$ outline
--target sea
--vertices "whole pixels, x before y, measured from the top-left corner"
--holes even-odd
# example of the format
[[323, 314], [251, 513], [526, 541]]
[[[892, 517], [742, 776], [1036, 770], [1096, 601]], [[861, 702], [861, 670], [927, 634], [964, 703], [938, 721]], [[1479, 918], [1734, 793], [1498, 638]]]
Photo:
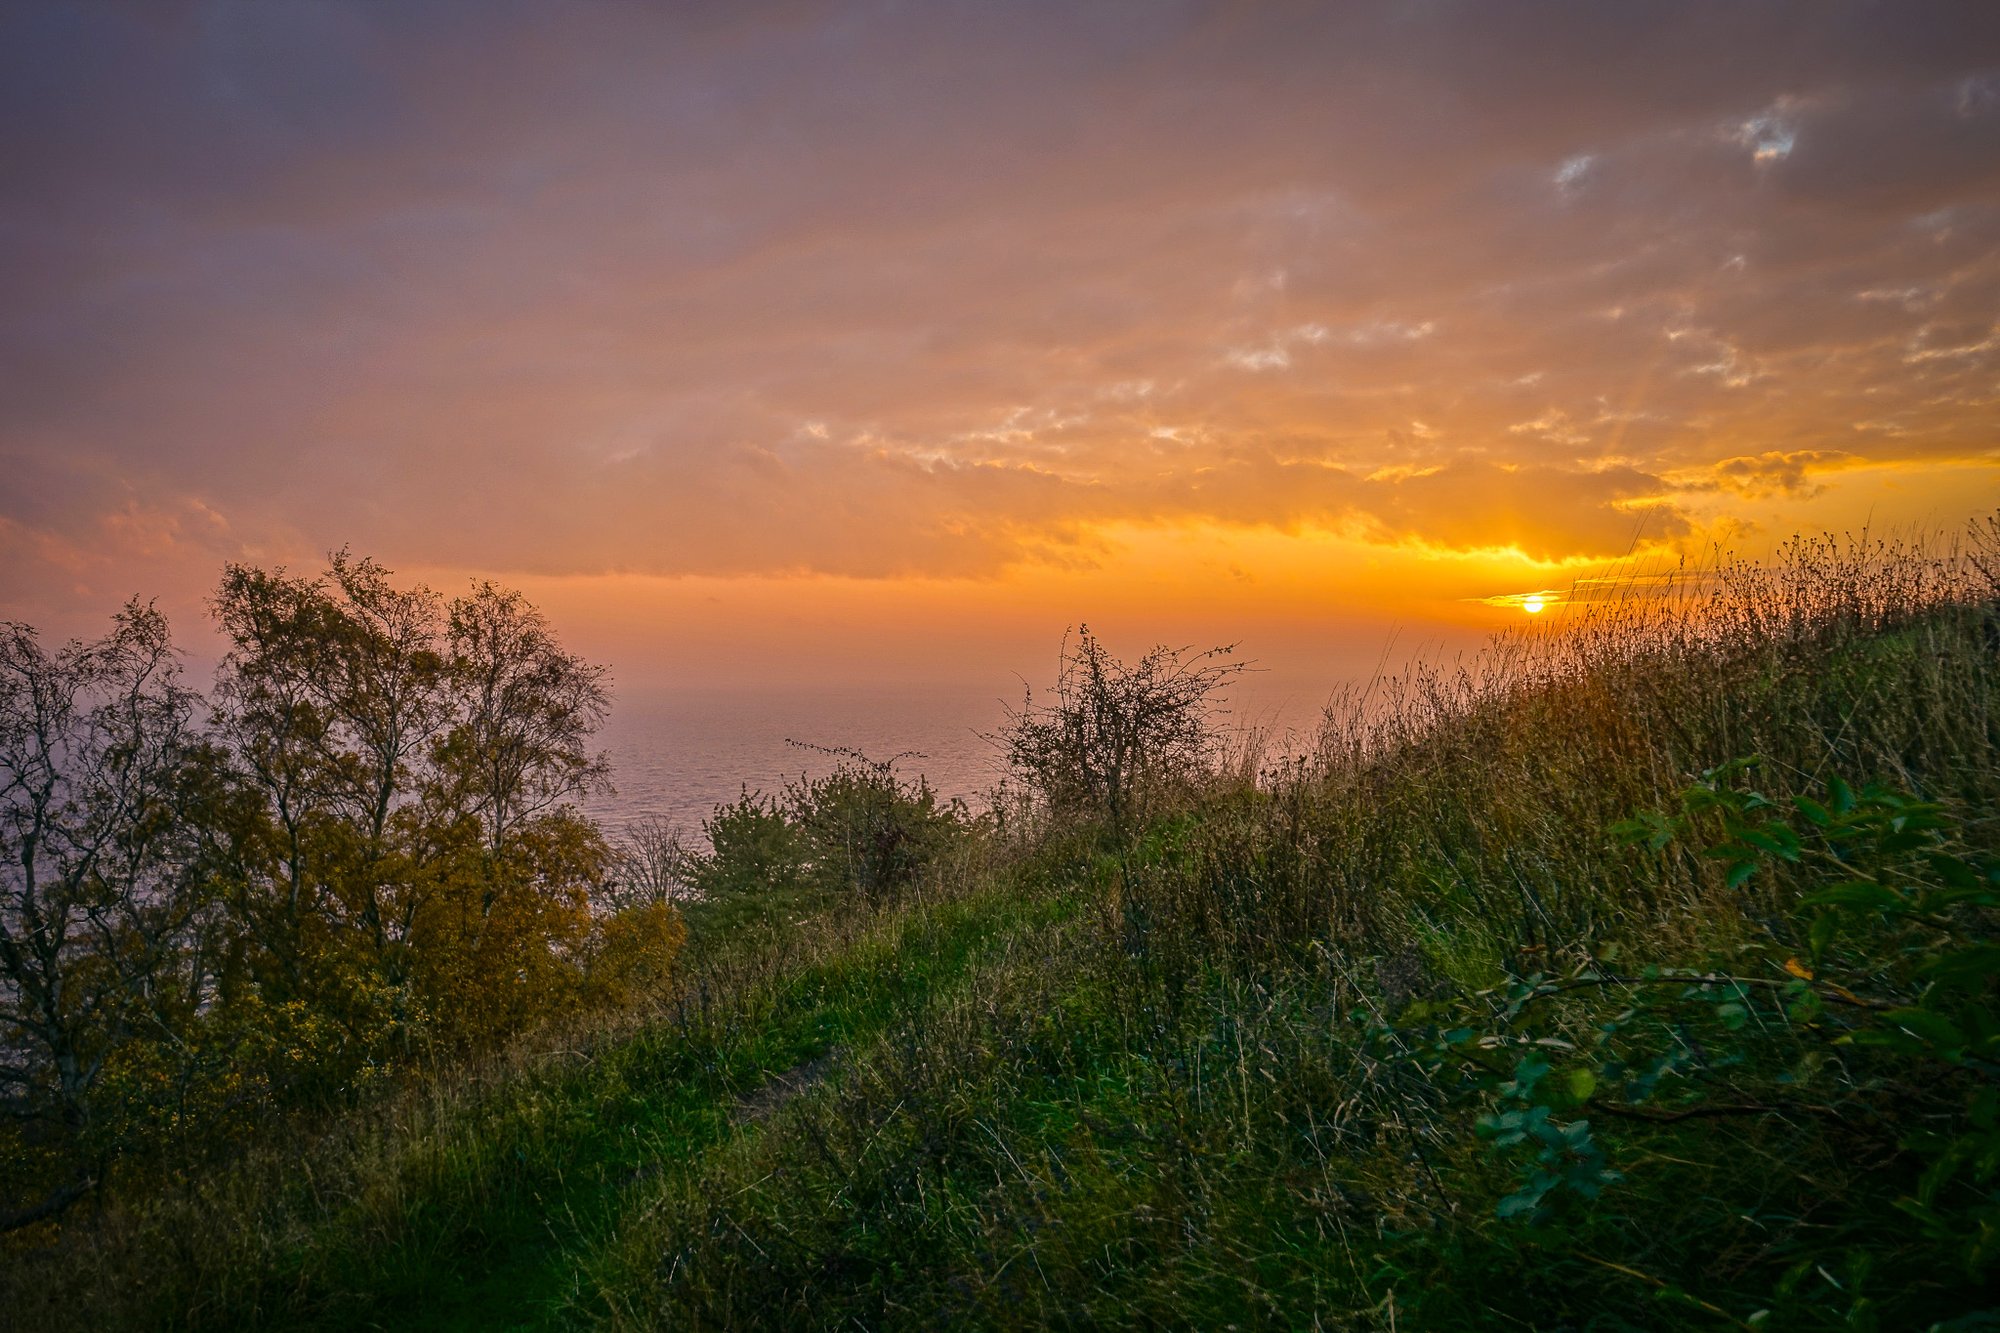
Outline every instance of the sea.
[[718, 805], [735, 800], [745, 790], [777, 796], [787, 783], [830, 772], [839, 761], [834, 750], [854, 751], [877, 763], [895, 760], [895, 773], [912, 781], [921, 774], [942, 798], [961, 798], [979, 809], [1005, 773], [1000, 747], [988, 737], [1005, 722], [1005, 699], [964, 685], [867, 686], [748, 686], [740, 688], [629, 687], [620, 689], [598, 743], [610, 761], [612, 788], [588, 797], [583, 808], [614, 836], [640, 820], [668, 820], [699, 841], [702, 822]]
[[[980, 810], [1006, 773], [1002, 749], [991, 737], [1006, 723], [1007, 707], [1021, 697], [965, 685], [870, 685], [620, 688], [598, 743], [610, 761], [612, 788], [589, 796], [583, 806], [614, 838], [641, 820], [666, 820], [699, 843], [703, 819], [747, 790], [777, 796], [787, 783], [829, 772], [840, 761], [830, 750], [857, 751], [874, 762], [895, 760], [895, 772], [910, 780], [921, 774], [942, 798], [960, 798]], [[1317, 699], [1282, 698], [1260, 690], [1255, 706], [1234, 713], [1282, 740], [1288, 723], [1308, 725], [1317, 712]]]

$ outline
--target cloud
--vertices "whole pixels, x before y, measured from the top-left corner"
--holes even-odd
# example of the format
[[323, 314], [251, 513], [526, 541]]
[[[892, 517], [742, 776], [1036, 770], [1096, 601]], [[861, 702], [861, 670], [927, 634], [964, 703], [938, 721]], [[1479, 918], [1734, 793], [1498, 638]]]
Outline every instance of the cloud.
[[1841, 470], [1858, 462], [1854, 454], [1833, 450], [1795, 450], [1791, 451], [1771, 451], [1752, 456], [1743, 456], [1722, 460], [1713, 466], [1712, 475], [1717, 485], [1742, 495], [1761, 497], [1777, 494], [1811, 495], [1819, 489], [1811, 479], [1814, 474]]
[[19, 6], [0, 19], [0, 285], [0, 516], [20, 557], [0, 578], [0, 606], [67, 559], [144, 573], [150, 541], [202, 553], [355, 543], [392, 561], [528, 571], [985, 577], [1021, 564], [1091, 562], [1112, 524], [1213, 522], [1261, 531], [1332, 527], [1367, 541], [1567, 559], [1691, 533], [1700, 506], [1811, 492], [1812, 476], [1848, 459], [1919, 466], [1989, 448], [2000, 288], [2000, 18], [1967, 6], [1348, 6], [1286, 14], [1164, 5], [961, 7], [326, 6], [208, 3], [175, 8]]
[[1687, 515], [1666, 498], [1671, 488], [1658, 477], [1626, 466], [1587, 470], [1532, 465], [1509, 467], [1481, 461], [1463, 461], [1392, 484], [1370, 500], [1370, 516], [1378, 531], [1392, 538], [1408, 537], [1451, 550], [1505, 547], [1542, 561], [1623, 555], [1636, 545], [1679, 538], [1693, 530]]

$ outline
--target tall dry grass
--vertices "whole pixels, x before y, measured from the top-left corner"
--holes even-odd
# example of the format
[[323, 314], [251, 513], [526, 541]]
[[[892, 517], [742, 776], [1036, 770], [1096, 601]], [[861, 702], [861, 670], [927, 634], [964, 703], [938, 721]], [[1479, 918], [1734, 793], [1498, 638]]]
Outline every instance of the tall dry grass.
[[2000, 790], [2000, 720], [1993, 691], [2000, 632], [2000, 519], [1989, 519], [1954, 539], [1800, 537], [1762, 563], [1719, 554], [1701, 566], [1625, 570], [1468, 662], [1423, 665], [1333, 701], [1307, 753], [1266, 765], [1253, 781], [1218, 782], [1205, 797], [1209, 816], [1193, 823], [1196, 855], [1137, 870], [1127, 891], [1148, 900], [1147, 910], [1200, 921], [1203, 939], [1252, 953], [1325, 939], [1362, 954], [1432, 949], [1431, 965], [1485, 979], [1521, 956], [1632, 934], [1703, 928], [1772, 907], [1776, 898], [1720, 896], [1720, 869], [1684, 853], [1655, 862], [1613, 843], [1606, 830], [1635, 811], [1660, 806], [1703, 771], [1736, 757], [1759, 756], [1757, 780], [1776, 801], [1812, 792], [1827, 774], [1885, 782], [1948, 805], [1974, 829], [1990, 832]]

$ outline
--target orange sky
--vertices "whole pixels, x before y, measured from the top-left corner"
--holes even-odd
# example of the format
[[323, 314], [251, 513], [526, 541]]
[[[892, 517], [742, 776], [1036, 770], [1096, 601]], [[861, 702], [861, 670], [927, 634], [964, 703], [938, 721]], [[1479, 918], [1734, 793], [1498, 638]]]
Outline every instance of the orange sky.
[[1951, 527], [2000, 504], [2000, 9], [1984, 4], [730, 5], [29, 4], [0, 18], [0, 615], [83, 634], [130, 593], [158, 595], [200, 657], [203, 597], [225, 559], [307, 564], [342, 543], [446, 591], [483, 574], [525, 587], [575, 645], [633, 683], [969, 678], [1044, 673], [1065, 625], [1087, 619], [1121, 645], [1232, 640], [1305, 689], [1367, 671], [1387, 647], [1458, 650], [1521, 614], [1480, 599], [1555, 588], [1627, 555], [1766, 545], [1802, 527]]

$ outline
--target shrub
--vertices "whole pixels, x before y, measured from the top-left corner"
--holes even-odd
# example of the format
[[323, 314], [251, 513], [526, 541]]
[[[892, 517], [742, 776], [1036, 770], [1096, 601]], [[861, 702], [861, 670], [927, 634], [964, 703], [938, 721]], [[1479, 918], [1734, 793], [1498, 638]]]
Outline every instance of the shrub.
[[776, 800], [745, 788], [734, 802], [718, 806], [702, 826], [711, 850], [695, 859], [691, 869], [692, 886], [703, 899], [714, 899], [764, 891], [797, 888], [805, 869], [805, 852], [797, 832]]
[[1214, 757], [1216, 694], [1250, 665], [1229, 660], [1233, 645], [1200, 652], [1158, 646], [1129, 666], [1112, 655], [1085, 625], [1064, 642], [1051, 699], [1038, 703], [1031, 687], [995, 740], [1004, 747], [1009, 766], [1057, 812], [1102, 818], [1116, 837], [1129, 833], [1159, 796], [1184, 786], [1207, 769]]
[[687, 939], [687, 928], [677, 908], [667, 901], [633, 905], [599, 920], [592, 942], [586, 984], [587, 995], [600, 1004], [623, 1004], [648, 991], [658, 990], [674, 976], [674, 966]]
[[786, 810], [801, 839], [810, 883], [823, 891], [878, 900], [891, 898], [915, 884], [935, 858], [965, 832], [971, 820], [962, 800], [941, 803], [921, 774], [913, 783], [898, 776], [894, 766], [908, 754], [877, 762], [853, 749], [824, 750], [840, 761], [830, 774], [789, 784], [785, 794]]
[[[1776, 866], [1797, 867], [1806, 888], [1758, 939], [1690, 965], [1620, 963], [1618, 949], [1606, 946], [1565, 972], [1534, 972], [1483, 992], [1418, 1001], [1370, 1026], [1370, 1048], [1382, 1061], [1423, 1067], [1441, 1107], [1457, 1112], [1514, 1171], [1508, 1188], [1487, 1203], [1503, 1249], [1611, 1247], [1662, 1215], [1679, 1219], [1684, 1246], [1732, 1253], [1736, 1301], [1758, 1302], [1735, 1315], [1662, 1276], [1641, 1274], [1665, 1298], [1754, 1326], [1873, 1326], [1879, 1310], [1925, 1320], [1974, 1317], [2000, 1260], [2000, 956], [2000, 858], [1966, 847], [1960, 824], [1939, 806], [1877, 784], [1858, 790], [1835, 777], [1820, 795], [1777, 804], [1746, 784], [1752, 760], [1713, 768], [1684, 790], [1675, 813], [1639, 815], [1617, 832], [1660, 853], [1694, 837], [1736, 891]], [[1653, 1263], [1675, 1264], [1667, 1246], [1655, 1242]], [[1700, 1178], [1700, 1199], [1674, 1198]]]
[[772, 798], [745, 790], [735, 802], [717, 808], [704, 825], [712, 850], [690, 857], [688, 880], [703, 899], [712, 904], [725, 900], [859, 897], [871, 901], [889, 900], [916, 883], [940, 854], [964, 836], [973, 823], [962, 801], [940, 802], [924, 778], [903, 779], [894, 767], [909, 754], [878, 762], [853, 749], [800, 746], [836, 757], [832, 772], [787, 783], [780, 797]]
[[702, 858], [701, 853], [677, 824], [655, 816], [636, 821], [617, 841], [613, 851], [613, 874], [600, 893], [600, 907], [610, 911], [681, 901], [694, 895]]

